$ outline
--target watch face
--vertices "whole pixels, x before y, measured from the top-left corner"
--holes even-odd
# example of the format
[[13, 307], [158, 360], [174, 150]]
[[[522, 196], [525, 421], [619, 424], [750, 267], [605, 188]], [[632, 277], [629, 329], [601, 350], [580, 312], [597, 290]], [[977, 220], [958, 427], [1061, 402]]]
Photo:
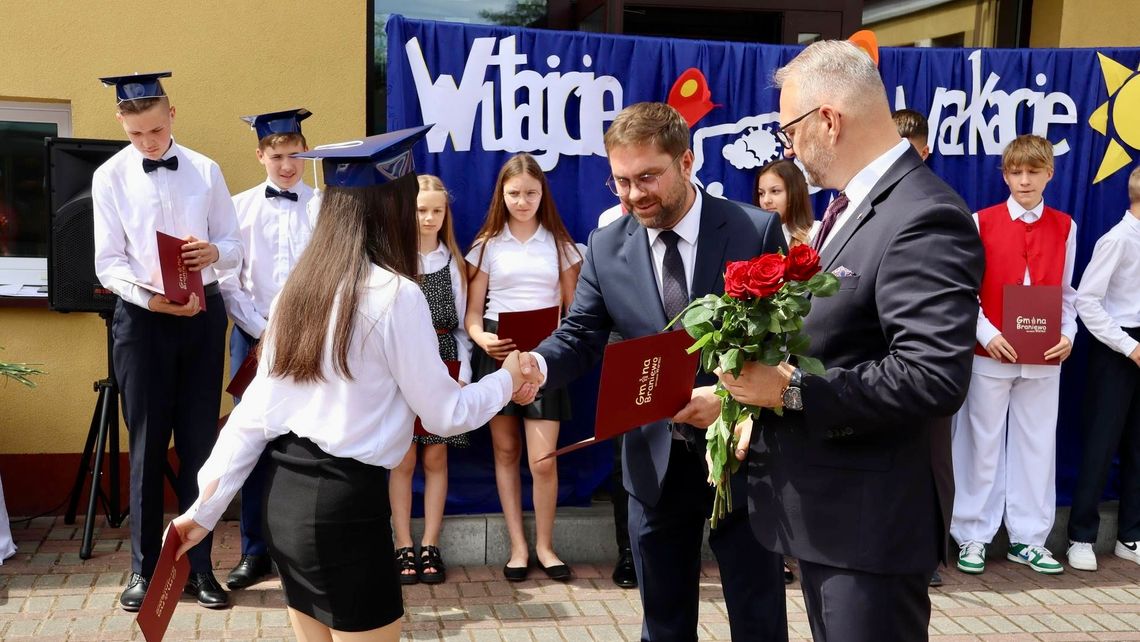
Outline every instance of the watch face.
[[802, 402], [801, 389], [797, 387], [789, 387], [784, 391], [782, 400], [785, 408], [797, 411], [802, 409]]

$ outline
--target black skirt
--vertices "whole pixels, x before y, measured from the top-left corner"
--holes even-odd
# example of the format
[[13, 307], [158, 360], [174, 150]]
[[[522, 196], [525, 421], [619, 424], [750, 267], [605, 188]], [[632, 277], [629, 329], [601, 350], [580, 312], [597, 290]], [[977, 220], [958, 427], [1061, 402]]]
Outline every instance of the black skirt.
[[386, 469], [327, 454], [311, 441], [289, 433], [271, 443], [271, 464], [266, 485], [266, 539], [270, 554], [278, 566], [288, 606], [315, 619], [336, 631], [357, 632], [379, 628], [401, 619], [403, 612], [401, 589], [394, 564]]
[[[497, 414], [501, 416], [512, 416], [533, 419], [559, 421], [568, 421], [572, 418], [570, 398], [568, 392], [564, 387], [555, 390], [543, 389], [533, 403], [523, 406], [511, 402]], [[491, 357], [476, 343], [472, 342], [471, 368], [473, 381], [478, 381], [500, 369], [500, 362]], [[497, 322], [489, 319], [483, 319], [485, 332], [497, 333]]]

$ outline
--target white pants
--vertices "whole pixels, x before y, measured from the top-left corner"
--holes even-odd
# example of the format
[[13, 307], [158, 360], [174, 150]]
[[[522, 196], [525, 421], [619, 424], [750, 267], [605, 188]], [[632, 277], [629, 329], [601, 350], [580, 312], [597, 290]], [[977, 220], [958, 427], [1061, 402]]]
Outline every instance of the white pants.
[[967, 399], [953, 422], [952, 441], [955, 493], [950, 533], [957, 542], [976, 541], [991, 543], [1004, 517], [1010, 542], [1043, 546], [1054, 522], [1055, 510], [1056, 427], [1059, 398], [1060, 374], [1043, 378], [999, 378], [976, 373], [972, 375]]
[[16, 547], [12, 539], [9, 521], [4, 500], [2, 484], [0, 484], [0, 565], [2, 565], [3, 561], [14, 554], [16, 551]]

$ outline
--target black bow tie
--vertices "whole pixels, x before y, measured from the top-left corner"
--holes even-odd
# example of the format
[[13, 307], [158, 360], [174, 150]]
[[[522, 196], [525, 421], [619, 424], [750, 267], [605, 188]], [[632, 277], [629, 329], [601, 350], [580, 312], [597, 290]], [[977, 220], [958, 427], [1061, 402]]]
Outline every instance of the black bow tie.
[[268, 198], [282, 197], [291, 201], [296, 202], [298, 201], [298, 194], [285, 190], [279, 191], [271, 186], [266, 186], [265, 193], [265, 197]]
[[174, 156], [163, 160], [152, 160], [145, 157], [142, 161], [142, 165], [144, 173], [149, 173], [153, 172], [159, 168], [163, 167], [169, 170], [173, 171], [178, 169], [178, 156]]

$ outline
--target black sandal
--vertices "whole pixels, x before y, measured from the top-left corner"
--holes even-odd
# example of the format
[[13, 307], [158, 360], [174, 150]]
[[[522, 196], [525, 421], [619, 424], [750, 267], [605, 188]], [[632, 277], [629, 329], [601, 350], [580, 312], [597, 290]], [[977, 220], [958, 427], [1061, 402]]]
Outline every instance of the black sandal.
[[[395, 550], [395, 564], [397, 573], [399, 576], [401, 585], [415, 585], [419, 580], [418, 575], [420, 571], [418, 567], [414, 549], [411, 547], [402, 547]], [[414, 572], [407, 573], [409, 570]]]
[[[444, 582], [446, 578], [446, 571], [439, 548], [432, 545], [421, 545], [420, 563], [420, 567], [418, 571], [418, 576], [420, 581], [426, 584], [438, 584]], [[434, 569], [429, 571], [425, 569]]]

